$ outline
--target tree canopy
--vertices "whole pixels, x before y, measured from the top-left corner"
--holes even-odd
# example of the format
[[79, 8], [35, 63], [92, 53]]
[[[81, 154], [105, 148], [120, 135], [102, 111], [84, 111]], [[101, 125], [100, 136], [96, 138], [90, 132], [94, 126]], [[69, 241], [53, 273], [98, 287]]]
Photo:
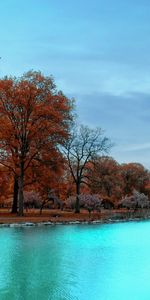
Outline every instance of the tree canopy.
[[58, 145], [63, 144], [68, 137], [69, 130], [69, 126], [71, 119], [72, 102], [60, 92], [57, 91], [54, 82], [52, 78], [43, 76], [40, 72], [34, 72], [30, 71], [19, 78], [5, 78], [0, 81], [0, 119], [1, 123], [0, 130], [0, 162], [5, 166], [11, 170], [18, 179], [19, 183], [19, 212], [21, 216], [23, 213], [23, 190], [25, 173], [30, 166], [33, 160], [41, 161], [46, 160], [47, 162], [52, 151], [58, 152]]

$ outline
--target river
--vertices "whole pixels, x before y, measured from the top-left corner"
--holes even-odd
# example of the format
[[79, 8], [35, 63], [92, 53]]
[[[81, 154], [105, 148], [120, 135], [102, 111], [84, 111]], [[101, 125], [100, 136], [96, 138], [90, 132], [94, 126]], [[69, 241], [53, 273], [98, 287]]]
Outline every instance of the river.
[[0, 228], [0, 300], [150, 300], [150, 221], [143, 222], [133, 222], [97, 225], [66, 225], [44, 226], [12, 228]]

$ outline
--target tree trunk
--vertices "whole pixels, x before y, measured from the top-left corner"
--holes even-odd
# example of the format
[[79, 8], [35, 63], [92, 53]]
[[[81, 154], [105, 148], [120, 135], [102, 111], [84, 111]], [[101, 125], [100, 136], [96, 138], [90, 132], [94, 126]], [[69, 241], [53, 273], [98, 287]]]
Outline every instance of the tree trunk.
[[75, 209], [75, 213], [80, 213], [80, 198], [79, 200], [80, 192], [80, 182], [77, 182], [76, 185], [76, 193], [77, 191], [76, 195], [77, 193], [76, 198]]
[[91, 210], [89, 210], [89, 220], [91, 217]]
[[46, 203], [46, 201], [44, 200], [41, 205], [40, 210], [40, 216], [42, 213], [42, 209], [43, 211], [44, 206]]
[[19, 210], [18, 212], [19, 216], [23, 216], [24, 200], [23, 194], [24, 180], [24, 164], [23, 160], [20, 164], [20, 171], [19, 186]]
[[17, 213], [18, 207], [18, 188], [19, 190], [18, 182], [18, 178], [15, 174], [14, 179], [14, 185], [13, 198], [12, 213]]

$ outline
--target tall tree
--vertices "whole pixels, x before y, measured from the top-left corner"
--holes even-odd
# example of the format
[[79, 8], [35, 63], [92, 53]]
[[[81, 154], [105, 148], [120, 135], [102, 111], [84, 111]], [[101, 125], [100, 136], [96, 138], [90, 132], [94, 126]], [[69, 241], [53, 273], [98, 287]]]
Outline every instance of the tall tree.
[[123, 180], [119, 172], [120, 168], [119, 164], [111, 157], [105, 156], [101, 156], [103, 157], [97, 157], [89, 167], [88, 170], [88, 174], [89, 184], [92, 192], [95, 193], [100, 193], [102, 197], [107, 197], [116, 199], [120, 199], [123, 187]]
[[111, 146], [109, 139], [104, 136], [103, 131], [101, 128], [91, 129], [89, 127], [81, 125], [73, 129], [69, 139], [66, 143], [64, 148], [64, 152], [66, 159], [67, 159], [69, 168], [73, 179], [76, 186], [76, 195], [77, 195], [76, 199], [75, 212], [78, 213], [80, 212], [80, 201], [79, 199], [81, 184], [86, 182], [86, 168], [90, 160], [92, 160], [98, 155], [102, 154], [107, 153]]
[[15, 180], [18, 180], [19, 192], [19, 215], [23, 215], [23, 197], [24, 179], [26, 171], [30, 167], [33, 160], [40, 160], [54, 149], [55, 149], [67, 139], [71, 117], [72, 102], [60, 92], [57, 91], [54, 82], [52, 78], [43, 76], [40, 72], [31, 72], [33, 71], [27, 73], [20, 78], [5, 78], [0, 81], [0, 119], [1, 123], [0, 132], [0, 162], [12, 171], [15, 177]]

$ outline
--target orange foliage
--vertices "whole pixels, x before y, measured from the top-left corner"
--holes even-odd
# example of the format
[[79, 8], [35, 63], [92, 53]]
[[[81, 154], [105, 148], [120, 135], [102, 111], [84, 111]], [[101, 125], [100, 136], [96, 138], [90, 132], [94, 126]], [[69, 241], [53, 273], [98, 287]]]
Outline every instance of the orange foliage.
[[23, 190], [25, 174], [30, 167], [33, 161], [43, 162], [44, 160], [48, 165], [49, 156], [55, 154], [58, 145], [63, 144], [64, 141], [68, 136], [69, 123], [71, 119], [71, 113], [72, 103], [63, 94], [57, 91], [53, 82], [52, 78], [45, 77], [39, 72], [29, 72], [18, 80], [15, 78], [6, 78], [0, 81], [0, 119], [1, 123], [0, 132], [0, 146], [1, 150], [0, 157], [0, 162], [14, 173], [19, 178], [19, 213], [23, 215]]

